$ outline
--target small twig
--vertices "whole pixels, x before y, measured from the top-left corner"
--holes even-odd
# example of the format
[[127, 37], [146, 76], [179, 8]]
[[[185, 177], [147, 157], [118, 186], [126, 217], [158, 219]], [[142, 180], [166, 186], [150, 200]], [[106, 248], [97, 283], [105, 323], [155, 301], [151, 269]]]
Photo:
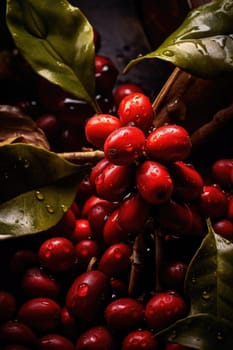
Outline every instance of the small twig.
[[94, 150], [96, 151], [91, 150], [92, 151], [69, 152], [61, 153], [57, 153], [58, 156], [68, 161], [79, 164], [86, 163], [94, 163], [98, 161], [104, 157], [104, 152], [100, 150]]
[[140, 292], [141, 292], [140, 287], [141, 285], [142, 287], [142, 275], [144, 268], [144, 237], [142, 233], [138, 234], [134, 241], [133, 248], [133, 252], [131, 258], [131, 268], [129, 281], [128, 290], [128, 294], [131, 296], [135, 297], [139, 296]]

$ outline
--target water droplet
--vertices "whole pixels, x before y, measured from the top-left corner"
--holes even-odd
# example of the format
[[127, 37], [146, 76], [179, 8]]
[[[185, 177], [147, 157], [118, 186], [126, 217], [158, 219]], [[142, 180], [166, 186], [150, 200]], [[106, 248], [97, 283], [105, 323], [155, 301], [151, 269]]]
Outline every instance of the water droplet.
[[209, 292], [207, 291], [203, 291], [202, 294], [202, 299], [205, 299], [203, 300], [208, 301], [209, 300], [211, 296]]
[[55, 211], [53, 207], [51, 205], [47, 204], [46, 207], [47, 211], [49, 214], [53, 214]]
[[35, 194], [36, 198], [40, 201], [43, 201], [44, 200], [44, 196], [39, 190], [35, 192]]
[[25, 159], [24, 160], [24, 168], [26, 169], [30, 167], [30, 164], [29, 160]]
[[164, 52], [163, 50], [163, 55], [170, 57], [174, 56], [174, 52], [170, 50], [165, 50]]
[[87, 283], [81, 283], [79, 286], [77, 293], [79, 297], [86, 297], [89, 291], [89, 287]]
[[196, 282], [196, 277], [194, 275], [191, 279], [191, 281], [194, 285]]
[[63, 203], [61, 206], [61, 208], [64, 213], [67, 212], [68, 209], [67, 206], [66, 207]]

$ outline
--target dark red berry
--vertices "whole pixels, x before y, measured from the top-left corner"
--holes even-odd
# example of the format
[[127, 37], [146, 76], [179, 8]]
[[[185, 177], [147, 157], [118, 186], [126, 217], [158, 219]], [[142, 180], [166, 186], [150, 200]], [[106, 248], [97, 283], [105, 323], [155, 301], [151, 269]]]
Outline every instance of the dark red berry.
[[200, 207], [202, 211], [202, 212], [206, 217], [210, 217], [212, 219], [217, 219], [226, 217], [228, 204], [227, 197], [219, 187], [215, 185], [209, 185], [203, 187], [203, 191], [200, 197]]
[[167, 343], [165, 346], [164, 350], [191, 350], [195, 348], [188, 347], [180, 344], [172, 343]]
[[38, 340], [38, 345], [40, 350], [73, 350], [75, 349], [73, 343], [67, 338], [62, 335], [54, 333], [50, 334], [42, 335]]
[[149, 160], [146, 160], [138, 166], [136, 174], [136, 185], [139, 192], [144, 199], [148, 202], [154, 204], [160, 204], [165, 202], [170, 198], [173, 191], [173, 183], [169, 173], [165, 166], [157, 162]]
[[145, 147], [145, 151], [148, 156], [153, 159], [159, 161], [164, 162], [168, 162], [181, 161], [187, 158], [190, 153], [191, 149], [191, 143], [189, 135], [187, 131], [182, 127], [178, 125], [164, 125], [159, 127], [153, 131], [149, 134], [146, 140]]
[[60, 126], [57, 117], [53, 114], [44, 114], [42, 115], [36, 119], [36, 124], [37, 122], [38, 127], [42, 129], [49, 140], [51, 140], [56, 137]]
[[151, 331], [142, 329], [140, 330], [136, 330], [132, 331], [127, 335], [124, 337], [122, 345], [122, 350], [154, 350], [158, 349], [158, 344], [153, 333]]
[[213, 229], [215, 232], [216, 233], [228, 240], [231, 241], [233, 241], [233, 224], [230, 220], [224, 219], [217, 221], [212, 224]]
[[114, 98], [114, 102], [117, 109], [119, 105], [123, 98], [133, 93], [143, 93], [143, 92], [142, 88], [138, 85], [133, 83], [127, 82], [129, 83], [122, 83], [116, 87], [113, 94]]
[[93, 258], [97, 258], [100, 254], [100, 249], [98, 244], [95, 240], [89, 239], [85, 239], [80, 241], [75, 245], [75, 250], [76, 256], [78, 260], [77, 262], [79, 267], [82, 268], [86, 268], [91, 260]]
[[186, 276], [187, 268], [188, 267], [186, 263], [182, 261], [171, 261], [164, 264], [161, 269], [161, 281], [165, 289], [172, 289], [176, 290], [183, 291], [185, 276]]
[[132, 125], [137, 127], [141, 129], [146, 133], [152, 126], [154, 117], [154, 113], [151, 102], [148, 96], [143, 93], [136, 92], [128, 95], [121, 100], [118, 110], [118, 112], [122, 125]]
[[0, 290], [0, 322], [4, 322], [9, 320], [14, 316], [16, 309], [16, 300], [14, 296], [9, 292], [4, 290]]
[[104, 202], [102, 203], [98, 203], [92, 207], [90, 209], [88, 213], [88, 219], [93, 235], [94, 238], [99, 241], [102, 241], [102, 238], [103, 228], [108, 218], [111, 214], [115, 208], [112, 206], [111, 202]]
[[75, 228], [70, 236], [70, 240], [71, 239], [73, 243], [76, 243], [83, 240], [92, 239], [93, 237], [91, 228], [88, 220], [80, 218], [76, 220]]
[[231, 172], [233, 168], [233, 159], [218, 159], [218, 160], [214, 162], [211, 169], [214, 180], [217, 183], [221, 186], [225, 188], [226, 187], [232, 186], [233, 183], [231, 179]]
[[108, 245], [113, 245], [111, 244], [119, 243], [123, 241], [127, 241], [129, 232], [124, 230], [120, 225], [119, 222], [119, 209], [116, 209], [107, 219], [107, 220], [104, 225], [103, 230], [103, 238], [104, 242]]
[[32, 329], [31, 330], [31, 326], [24, 323], [19, 320], [10, 320], [12, 321], [2, 322], [0, 325], [0, 344], [8, 344], [13, 342], [20, 345], [31, 346], [31, 347], [35, 346], [36, 348], [37, 339], [36, 335]]
[[96, 87], [96, 91], [104, 94], [107, 95], [112, 91], [116, 81], [116, 79], [118, 75], [118, 71], [115, 65], [112, 60], [108, 57], [107, 57], [100, 55], [96, 55], [95, 58], [95, 75]]
[[75, 350], [114, 350], [115, 348], [115, 341], [112, 334], [110, 332], [105, 326], [96, 326], [88, 329], [81, 334], [78, 338], [76, 343]]
[[109, 135], [105, 141], [104, 146], [104, 151], [106, 158], [110, 160], [113, 164], [120, 165], [127, 165], [135, 162], [138, 158], [142, 156], [144, 147], [145, 140], [145, 136], [143, 132], [139, 128], [132, 126], [124, 126], [126, 127], [121, 127], [117, 129], [111, 133]]

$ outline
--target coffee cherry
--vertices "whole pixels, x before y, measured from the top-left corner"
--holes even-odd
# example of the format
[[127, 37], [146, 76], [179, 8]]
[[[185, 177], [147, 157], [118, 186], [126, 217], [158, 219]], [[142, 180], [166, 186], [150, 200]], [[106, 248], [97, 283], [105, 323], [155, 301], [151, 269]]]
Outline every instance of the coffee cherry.
[[152, 126], [154, 117], [154, 113], [150, 99], [146, 95], [142, 93], [137, 92], [128, 95], [121, 100], [118, 110], [118, 114], [122, 125], [132, 125], [137, 127], [141, 129], [146, 133]]
[[215, 161], [211, 168], [212, 175], [214, 179], [214, 181], [224, 188], [226, 188], [230, 186], [232, 186], [233, 183], [231, 179], [231, 172], [233, 168], [233, 159], [217, 159], [219, 160]]
[[76, 278], [70, 287], [67, 293], [66, 298], [66, 306], [69, 313], [73, 316], [81, 320], [90, 321], [94, 320], [101, 309], [108, 295], [110, 290], [109, 279], [102, 271], [98, 271], [92, 270], [81, 274]]
[[144, 318], [144, 306], [140, 302], [135, 299], [128, 297], [119, 298], [111, 302], [105, 309], [105, 318], [108, 326], [111, 330], [118, 331], [127, 331], [131, 330], [136, 327], [142, 325]]
[[144, 147], [145, 140], [145, 136], [143, 132], [139, 128], [132, 126], [124, 126], [126, 127], [121, 127], [112, 132], [107, 138], [104, 144], [104, 151], [106, 158], [110, 160], [113, 164], [120, 165], [127, 165], [135, 162], [138, 158], [142, 156]]
[[36, 331], [41, 332], [47, 332], [52, 331], [56, 329], [60, 322], [60, 315], [61, 309], [57, 302], [49, 298], [32, 298], [23, 303], [20, 307], [18, 313], [18, 319], [22, 322], [30, 327]]
[[210, 217], [212, 219], [217, 219], [226, 217], [228, 204], [226, 196], [223, 192], [218, 186], [214, 185], [203, 186], [203, 191], [200, 197], [200, 206], [201, 210], [206, 217]]
[[102, 93], [105, 95], [107, 95], [112, 91], [118, 75], [118, 70], [117, 70], [115, 65], [111, 59], [107, 57], [100, 55], [96, 55], [95, 58], [95, 72], [96, 90], [98, 93]]
[[130, 188], [132, 184], [133, 170], [135, 169], [130, 165], [119, 165], [108, 163], [104, 168], [100, 174], [95, 178], [95, 186], [96, 192], [98, 196], [110, 201], [116, 202], [121, 200], [126, 195]]
[[144, 199], [148, 202], [154, 204], [160, 204], [166, 202], [170, 198], [173, 191], [173, 183], [169, 173], [165, 167], [161, 164], [157, 162], [149, 160], [147, 160], [138, 166], [136, 174], [136, 185], [139, 192]]
[[164, 350], [191, 350], [195, 348], [193, 348], [184, 346], [180, 344], [170, 343], [170, 342], [166, 344]]
[[114, 206], [107, 204], [111, 202], [104, 203], [106, 202], [100, 203], [102, 202], [98, 203], [92, 207], [90, 209], [88, 213], [88, 219], [93, 235], [94, 239], [95, 239], [100, 242], [102, 239], [103, 228], [108, 218], [111, 214], [115, 208], [112, 207]]
[[45, 134], [50, 141], [54, 139], [58, 134], [58, 131], [60, 126], [59, 122], [57, 118], [54, 114], [43, 114], [36, 119], [37, 126], [44, 131]]
[[215, 232], [216, 233], [228, 240], [231, 241], [233, 241], [233, 224], [230, 220], [224, 219], [217, 221], [212, 224], [213, 229]]
[[59, 272], [66, 271], [74, 267], [75, 261], [75, 252], [73, 243], [69, 240], [63, 237], [54, 237], [44, 241], [39, 248], [38, 255], [40, 263], [42, 266], [53, 272]]
[[22, 278], [21, 284], [22, 288], [23, 291], [26, 296], [31, 298], [40, 297], [46, 297], [54, 299], [58, 296], [61, 288], [59, 283], [54, 276], [49, 275], [46, 271], [41, 268], [37, 267], [31, 267], [26, 270]]
[[103, 229], [103, 238], [104, 242], [108, 245], [110, 245], [124, 241], [126, 242], [128, 238], [128, 232], [126, 231], [120, 226], [119, 221], [119, 211], [117, 208], [116, 210], [112, 212], [105, 223]]
[[62, 334], [63, 334], [69, 338], [70, 339], [75, 339], [77, 335], [77, 330], [79, 325], [77, 319], [70, 314], [65, 305], [61, 309], [61, 318], [60, 316]]
[[187, 264], [182, 261], [171, 261], [164, 264], [161, 269], [161, 273], [160, 273], [162, 285], [163, 285], [165, 289], [172, 289], [181, 291], [183, 290], [185, 277], [188, 268]]
[[96, 205], [104, 205], [110, 209], [114, 210], [116, 206], [115, 204], [100, 197], [94, 194], [91, 195], [91, 196], [87, 198], [82, 207], [81, 214], [82, 218], [86, 218], [87, 220], [90, 210]]
[[36, 349], [37, 339], [35, 332], [31, 329], [31, 327], [24, 323], [19, 320], [9, 320], [11, 321], [3, 322], [0, 325], [0, 344], [10, 344], [13, 342], [20, 345], [24, 346], [35, 347]]
[[88, 119], [88, 120], [85, 126], [85, 133], [87, 141], [91, 143], [93, 145], [97, 147], [102, 148], [107, 137], [110, 133], [121, 126], [121, 122], [120, 122], [119, 118], [116, 117], [112, 115], [106, 114], [97, 114]]
[[128, 82], [130, 83], [122, 83], [115, 88], [113, 96], [114, 96], [114, 101], [116, 108], [118, 108], [120, 103], [124, 97], [125, 97], [133, 93], [143, 93], [143, 91], [141, 87], [139, 85], [132, 83]]
[[14, 316], [16, 309], [16, 301], [14, 295], [9, 292], [4, 290], [0, 290], [0, 322], [4, 322], [9, 320]]
[[197, 170], [191, 165], [185, 163], [181, 161], [173, 162], [169, 167], [169, 171], [173, 182], [174, 188], [174, 195], [183, 200], [188, 202], [199, 198], [202, 192], [203, 188], [204, 182], [201, 176]]
[[114, 350], [115, 348], [115, 340], [109, 330], [104, 326], [93, 326], [95, 327], [91, 327], [85, 331], [79, 336], [77, 341], [76, 343], [75, 350], [87, 350], [85, 349], [92, 350]]
[[145, 151], [148, 156], [152, 159], [158, 161], [164, 162], [168, 162], [181, 161], [187, 158], [190, 153], [191, 149], [191, 143], [189, 135], [187, 131], [182, 127], [178, 125], [164, 125], [159, 127], [153, 131], [149, 134], [146, 140], [145, 147]]
[[103, 253], [99, 261], [98, 265], [98, 269], [107, 275], [111, 277], [115, 277], [128, 273], [130, 266], [130, 259], [132, 252], [131, 246], [125, 243], [117, 243], [108, 247]]
[[74, 244], [80, 241], [89, 239], [93, 239], [92, 231], [88, 220], [80, 218], [76, 220], [75, 228], [70, 236], [70, 238]]
[[104, 157], [95, 164], [92, 168], [90, 172], [89, 179], [94, 191], [95, 187], [95, 181], [98, 175], [102, 173], [103, 169], [109, 164], [110, 164], [110, 161], [105, 157]]
[[98, 244], [95, 240], [89, 239], [84, 239], [86, 240], [82, 240], [75, 245], [75, 250], [76, 256], [78, 260], [78, 266], [83, 269], [87, 267], [91, 259], [95, 257], [96, 259], [100, 254], [100, 249]]
[[48, 334], [40, 336], [38, 340], [38, 345], [40, 350], [74, 350], [74, 346], [72, 342], [68, 339], [62, 335], [54, 333], [50, 334]]
[[24, 273], [25, 270], [29, 267], [36, 265], [38, 262], [38, 257], [37, 253], [32, 250], [28, 249], [19, 249], [13, 254], [10, 260], [10, 271], [14, 274], [18, 275]]
[[159, 348], [158, 344], [152, 332], [148, 330], [134, 330], [136, 331], [131, 331], [128, 335], [127, 334], [123, 340], [122, 346], [122, 350], [155, 350]]
[[151, 298], [147, 303], [145, 309], [145, 318], [148, 325], [150, 327], [157, 331], [164, 328], [168, 327], [169, 325], [173, 323], [180, 318], [185, 316], [187, 312], [187, 306], [183, 298], [177, 293], [173, 291], [166, 291], [158, 293]]

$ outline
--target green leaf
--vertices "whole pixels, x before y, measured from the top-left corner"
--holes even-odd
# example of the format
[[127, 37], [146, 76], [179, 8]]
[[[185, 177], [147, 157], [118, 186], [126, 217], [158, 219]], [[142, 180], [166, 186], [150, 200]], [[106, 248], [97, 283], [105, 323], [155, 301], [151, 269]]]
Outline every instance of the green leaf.
[[1, 201], [0, 208], [0, 239], [14, 237], [41, 232], [53, 226], [59, 221], [75, 199], [77, 192], [78, 186], [84, 175], [87, 171], [87, 166], [76, 165], [62, 159], [54, 153], [38, 147], [27, 144], [13, 144], [0, 147], [0, 197]]
[[217, 350], [230, 349], [233, 345], [233, 339], [232, 335], [233, 329], [233, 302], [232, 298], [233, 280], [233, 243], [216, 234], [208, 220], [208, 233], [193, 258], [188, 269], [185, 283], [187, 294], [190, 299], [190, 312], [188, 317], [180, 320], [167, 329], [158, 333], [157, 336], [167, 340], [175, 342], [198, 349], [202, 349], [209, 350], [213, 349]]
[[189, 13], [180, 27], [174, 32], [154, 51], [143, 56], [140, 56], [129, 62], [124, 71], [126, 72], [136, 64], [145, 59], [152, 59], [157, 58], [170, 62], [184, 70], [189, 72], [194, 75], [209, 78], [217, 76], [224, 72], [233, 72], [233, 0], [219, 0], [200, 6]]
[[94, 58], [95, 53], [93, 37], [93, 28], [83, 14], [77, 7], [73, 7], [68, 1], [64, 0], [55, 1], [53, 0], [7, 0], [7, 24], [16, 45], [22, 54], [36, 72], [43, 77], [53, 83], [58, 85], [75, 96], [88, 102], [95, 110], [99, 108], [95, 99]]

